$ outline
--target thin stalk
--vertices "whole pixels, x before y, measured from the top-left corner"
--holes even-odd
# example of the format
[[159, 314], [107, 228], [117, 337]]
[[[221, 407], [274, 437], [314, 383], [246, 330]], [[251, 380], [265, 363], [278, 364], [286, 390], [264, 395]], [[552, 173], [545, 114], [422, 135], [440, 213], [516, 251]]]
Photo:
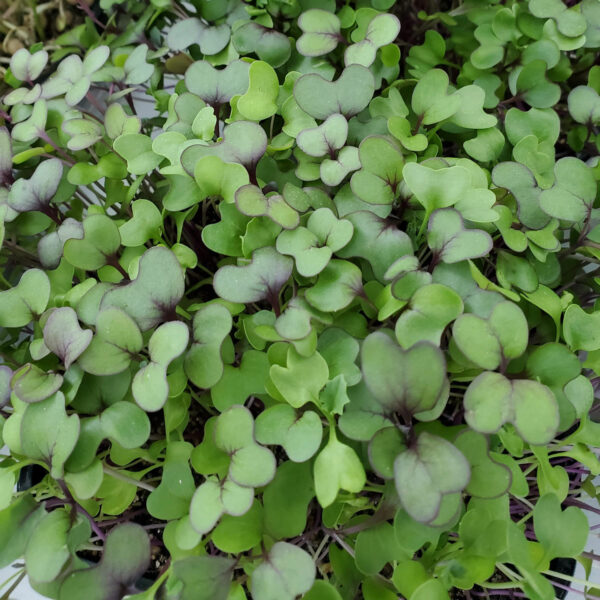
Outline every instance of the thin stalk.
[[140, 488], [148, 491], [153, 492], [156, 488], [150, 484], [137, 480], [107, 466], [103, 464], [103, 469], [104, 473], [116, 479], [123, 481]]

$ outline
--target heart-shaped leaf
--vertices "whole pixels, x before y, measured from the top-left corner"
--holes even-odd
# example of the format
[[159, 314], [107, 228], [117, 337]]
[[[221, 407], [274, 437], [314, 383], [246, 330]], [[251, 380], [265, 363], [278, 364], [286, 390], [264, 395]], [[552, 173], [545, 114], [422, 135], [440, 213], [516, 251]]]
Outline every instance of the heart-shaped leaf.
[[223, 373], [223, 360], [221, 356], [221, 349], [223, 342], [231, 330], [232, 324], [231, 313], [223, 306], [219, 304], [209, 304], [198, 310], [194, 316], [193, 325], [193, 343], [186, 355], [184, 365], [185, 371], [190, 380], [199, 388], [211, 388], [220, 380]]
[[119, 227], [119, 232], [122, 244], [127, 247], [141, 246], [151, 238], [158, 237], [160, 229], [162, 225], [162, 217], [160, 211], [153, 202], [143, 199], [139, 199], [132, 202], [130, 206], [134, 216], [128, 221]]
[[274, 455], [266, 448], [256, 443], [254, 436], [254, 420], [249, 410], [241, 405], [234, 405], [218, 417], [214, 433], [216, 447], [229, 454], [231, 458], [228, 477], [237, 484], [247, 487], [260, 487], [265, 485], [273, 479], [276, 469], [276, 463]]
[[353, 493], [361, 492], [366, 480], [366, 475], [362, 464], [355, 451], [349, 446], [338, 441], [334, 434], [330, 433], [330, 437], [327, 444], [317, 457], [314, 464], [314, 479], [316, 496], [320, 505], [324, 508], [332, 504], [335, 500], [340, 489]]
[[366, 29], [364, 39], [348, 47], [345, 52], [344, 57], [345, 65], [358, 64], [368, 67], [375, 61], [377, 50], [386, 45], [392, 44], [398, 35], [400, 30], [400, 22], [395, 15], [383, 13], [384, 14], [377, 14], [369, 23]]
[[134, 175], [145, 175], [155, 169], [161, 162], [163, 158], [153, 151], [153, 143], [150, 137], [139, 133], [124, 133], [114, 140], [113, 145], [114, 149], [127, 160], [127, 168], [130, 173]]
[[567, 507], [563, 512], [560, 505], [560, 501], [555, 494], [544, 494], [537, 502], [533, 511], [534, 528], [536, 536], [543, 546], [548, 559], [559, 557], [576, 557], [584, 550], [587, 541], [589, 532], [589, 524], [584, 512], [580, 508], [573, 506]]
[[188, 514], [190, 501], [195, 490], [194, 480], [189, 465], [189, 460], [192, 449], [191, 443], [183, 442], [171, 442], [167, 446], [161, 484], [148, 496], [147, 503], [148, 512], [155, 518], [163, 520], [170, 520], [180, 518]]
[[184, 276], [180, 265], [174, 253], [167, 248], [158, 246], [145, 251], [140, 259], [137, 277], [129, 283], [109, 291], [102, 298], [101, 309], [112, 307], [120, 308], [129, 314], [136, 322], [142, 331], [146, 331], [162, 322], [176, 319], [175, 309], [184, 292]]
[[132, 522], [119, 525], [112, 529], [107, 537], [101, 559], [97, 566], [76, 571], [67, 576], [60, 587], [59, 600], [82, 600], [90, 597], [90, 590], [93, 590], [93, 600], [118, 600], [122, 595], [122, 590], [134, 585], [146, 570], [150, 562], [150, 542], [144, 529], [139, 525]]
[[359, 156], [362, 169], [352, 176], [351, 183], [352, 191], [362, 200], [370, 204], [392, 204], [399, 194], [399, 185], [402, 180], [404, 162], [402, 154], [398, 148], [387, 139], [379, 136], [369, 136], [362, 141], [359, 147]]
[[332, 159], [325, 159], [320, 166], [320, 177], [324, 184], [333, 187], [339, 185], [350, 172], [359, 170], [361, 166], [358, 149], [352, 146], [346, 146], [340, 150], [336, 157]]
[[393, 222], [379, 217], [372, 212], [360, 210], [344, 217], [354, 225], [354, 233], [349, 243], [337, 251], [337, 255], [343, 258], [358, 257], [366, 259], [372, 266], [376, 278], [380, 281], [384, 281], [384, 276], [387, 270], [397, 258], [413, 253], [413, 249], [411, 239], [407, 234], [396, 227]]
[[188, 174], [194, 175], [196, 165], [200, 159], [206, 156], [218, 156], [224, 163], [232, 162], [242, 164], [249, 172], [253, 174], [258, 162], [265, 152], [267, 145], [267, 136], [259, 124], [248, 121], [237, 121], [226, 126], [223, 132], [223, 139], [215, 144], [207, 145], [203, 142], [198, 144], [189, 145], [181, 155], [181, 164]]
[[318, 277], [317, 283], [306, 291], [306, 299], [315, 309], [325, 312], [330, 312], [341, 310], [346, 307], [359, 295], [363, 294], [362, 281], [362, 273], [356, 265], [348, 261], [332, 259]]
[[216, 69], [206, 61], [196, 61], [188, 68], [185, 74], [185, 81], [187, 89], [214, 108], [229, 102], [233, 96], [244, 94], [249, 87], [249, 74], [250, 66], [246, 61], [234, 60], [221, 70]]
[[52, 477], [58, 479], [62, 478], [64, 471], [64, 464], [74, 448], [79, 435], [80, 424], [78, 414], [68, 416], [65, 410], [65, 397], [60, 391], [50, 397], [42, 401], [27, 405], [21, 420], [20, 428], [21, 444], [22, 453], [30, 458], [45, 461], [50, 467], [50, 473]]
[[31, 320], [39, 318], [46, 308], [50, 295], [50, 282], [45, 272], [39, 269], [27, 269], [16, 286], [8, 290], [0, 292], [0, 327], [22, 327], [28, 324]]
[[463, 310], [463, 301], [455, 291], [441, 284], [432, 283], [421, 287], [415, 292], [410, 301], [410, 308], [402, 313], [396, 323], [395, 331], [398, 342], [404, 349], [409, 348], [419, 341], [427, 341], [439, 346], [442, 335], [447, 325], [459, 316]]
[[572, 350], [581, 350], [592, 351], [600, 349], [600, 313], [596, 312], [588, 313], [579, 306], [575, 304], [571, 304], [565, 312], [564, 317], [563, 330], [565, 339], [567, 343]]
[[232, 559], [219, 556], [189, 556], [173, 562], [173, 571], [178, 580], [183, 583], [182, 600], [226, 600], [228, 596], [235, 563]]
[[272, 303], [276, 303], [279, 292], [288, 280], [292, 272], [293, 266], [293, 259], [279, 254], [273, 247], [265, 247], [257, 250], [253, 253], [251, 262], [245, 266], [234, 266], [230, 265], [220, 268], [214, 276], [213, 285], [217, 294], [222, 298], [231, 302], [249, 303], [267, 299]]
[[259, 187], [251, 184], [240, 187], [235, 193], [235, 202], [240, 212], [251, 217], [266, 216], [286, 229], [294, 229], [299, 224], [299, 217], [297, 212], [285, 202], [283, 196], [276, 194], [270, 194], [265, 196]]
[[32, 403], [39, 402], [48, 398], [57, 392], [61, 388], [63, 381], [63, 377], [59, 374], [45, 371], [34, 365], [29, 363], [14, 372], [11, 381], [12, 388], [17, 397], [24, 402]]
[[497, 368], [503, 362], [520, 356], [526, 351], [529, 335], [529, 329], [526, 318], [522, 311], [516, 304], [507, 301], [496, 304], [487, 320], [474, 314], [464, 314], [458, 317], [453, 326], [453, 339], [460, 351], [473, 363], [484, 369], [492, 370]]
[[466, 487], [466, 492], [473, 496], [484, 498], [496, 498], [501, 496], [511, 487], [512, 477], [510, 469], [506, 466], [498, 463], [491, 458], [486, 437], [478, 432], [468, 430], [463, 432], [454, 440], [454, 444], [468, 460], [471, 468], [471, 477], [469, 483]]
[[294, 600], [297, 596], [302, 595], [311, 588], [315, 579], [316, 568], [310, 556], [303, 550], [291, 544], [284, 542], [276, 542], [271, 548], [265, 560], [253, 571], [251, 587], [252, 597], [256, 600]]
[[138, 405], [146, 411], [151, 412], [161, 409], [167, 400], [169, 392], [169, 386], [167, 378], [167, 369], [170, 363], [184, 352], [187, 346], [189, 338], [189, 330], [185, 324], [179, 321], [173, 321], [160, 325], [154, 332], [149, 341], [149, 351], [151, 362], [137, 372], [132, 383], [132, 393]]
[[122, 372], [129, 366], [132, 356], [137, 354], [143, 346], [142, 336], [136, 322], [124, 311], [115, 307], [109, 307], [99, 313], [96, 322], [96, 333], [87, 349], [81, 355], [78, 362], [85, 371], [97, 375], [110, 375]]
[[121, 244], [121, 240], [116, 223], [108, 216], [101, 214], [93, 214], [86, 217], [83, 222], [83, 238], [71, 238], [64, 243], [64, 256], [68, 262], [77, 268], [92, 271], [96, 270], [107, 264], [117, 264], [117, 252]]
[[592, 125], [600, 122], [600, 96], [594, 88], [587, 86], [577, 86], [569, 92], [568, 101], [568, 106], [571, 116], [578, 122], [585, 125]]
[[312, 8], [303, 12], [298, 19], [298, 25], [303, 33], [298, 39], [296, 45], [297, 50], [303, 55], [309, 57], [321, 56], [330, 53], [335, 49], [342, 38], [340, 31], [341, 24], [339, 18], [333, 13], [317, 8]]
[[206, 533], [213, 529], [223, 514], [238, 516], [245, 514], [251, 508], [254, 497], [254, 490], [250, 487], [243, 487], [228, 479], [220, 481], [210, 477], [196, 490], [190, 504], [190, 522], [195, 531], [201, 534]]
[[522, 438], [529, 443], [535, 445], [547, 444], [556, 434], [559, 422], [559, 416], [557, 402], [550, 389], [536, 381], [517, 379], [510, 380], [498, 373], [483, 372], [470, 384], [464, 397], [465, 417], [470, 427], [482, 433], [492, 433], [498, 431], [503, 424], [509, 422], [513, 424]]
[[249, 74], [249, 86], [247, 90], [237, 101], [237, 109], [243, 117], [251, 121], [260, 121], [268, 118], [275, 114], [277, 110], [277, 99], [279, 92], [279, 83], [277, 75], [272, 66], [265, 62], [261, 61], [255, 61], [250, 65]]
[[551, 218], [540, 208], [540, 197], [541, 189], [537, 185], [534, 176], [528, 168], [518, 163], [512, 162], [502, 162], [495, 166], [492, 172], [492, 179], [495, 185], [509, 190], [516, 200], [518, 207], [517, 213], [522, 224], [532, 229], [540, 229], [548, 223]]
[[451, 208], [435, 210], [429, 218], [427, 240], [429, 246], [434, 254], [435, 260], [440, 260], [447, 263], [454, 263], [487, 255], [493, 247], [493, 241], [488, 233], [479, 229], [471, 230], [465, 228], [461, 213]]
[[32, 176], [28, 179], [21, 178], [14, 182], [8, 194], [7, 203], [12, 209], [18, 212], [39, 211], [49, 216], [53, 214], [50, 203], [57, 191], [63, 172], [62, 162], [58, 159], [54, 158], [41, 162], [36, 168]]
[[364, 379], [373, 396], [386, 412], [399, 412], [408, 417], [433, 409], [447, 390], [445, 360], [439, 348], [428, 342], [420, 342], [405, 351], [383, 332], [376, 332], [369, 335], [362, 344], [361, 359]]
[[447, 94], [449, 82], [448, 74], [440, 69], [431, 69], [420, 79], [414, 89], [411, 102], [412, 108], [418, 117], [420, 123], [424, 125], [429, 125], [443, 121], [451, 117], [459, 110], [461, 103], [461, 97], [457, 94]]
[[294, 97], [300, 108], [309, 115], [317, 119], [324, 120], [331, 115], [341, 113], [348, 119], [363, 110], [368, 104], [372, 97], [374, 90], [374, 80], [370, 70], [360, 65], [350, 65], [344, 69], [339, 78], [334, 82], [329, 81], [317, 73], [311, 73], [301, 76], [294, 85]]
[[93, 334], [91, 330], [84, 330], [80, 327], [76, 313], [70, 306], [54, 309], [48, 318], [44, 327], [44, 342], [48, 348], [62, 360], [66, 369], [81, 355], [90, 344]]
[[298, 146], [304, 152], [310, 156], [321, 157], [327, 155], [334, 159], [337, 151], [343, 147], [346, 142], [348, 131], [348, 123], [345, 117], [340, 114], [331, 114], [322, 124], [315, 128], [309, 128], [302, 131], [297, 135], [296, 139]]
[[171, 50], [178, 51], [183, 50], [193, 45], [198, 45], [201, 53], [205, 55], [215, 55], [222, 51], [228, 44], [230, 37], [230, 29], [228, 25], [224, 24], [213, 26], [209, 26], [197, 18], [193, 17], [178, 21], [169, 29], [166, 40], [167, 44]]
[[270, 374], [271, 380], [279, 393], [292, 407], [299, 408], [309, 402], [318, 403], [319, 392], [329, 379], [329, 371], [327, 363], [317, 351], [309, 357], [301, 356], [291, 345], [287, 352], [286, 367], [277, 364], [271, 365]]
[[426, 211], [425, 221], [434, 210], [452, 206], [461, 200], [471, 186], [471, 178], [469, 173], [464, 167], [458, 166], [436, 169], [432, 169], [417, 163], [407, 163], [403, 170], [403, 176], [409, 188]]
[[350, 241], [354, 228], [351, 222], [345, 219], [338, 220], [330, 209], [323, 207], [313, 212], [307, 221], [306, 228], [298, 227], [291, 231], [284, 231], [278, 236], [276, 246], [280, 253], [290, 255], [294, 257], [297, 270], [302, 276], [311, 277], [321, 272], [326, 266], [333, 254], [341, 249]]
[[285, 34], [252, 21], [243, 24], [234, 31], [232, 37], [232, 41], [237, 51], [243, 54], [248, 54], [254, 52], [262, 60], [268, 63], [275, 68], [279, 67], [286, 63], [290, 56], [291, 52], [291, 47], [289, 39]]
[[268, 409], [259, 415], [256, 421], [256, 439], [262, 444], [278, 444], [282, 446], [291, 460], [295, 462], [303, 462], [311, 458], [317, 451], [321, 443], [322, 435], [322, 423], [317, 413], [309, 410], [298, 416], [295, 410], [287, 404], [279, 404]]
[[461, 491], [468, 485], [470, 477], [469, 463], [461, 452], [451, 443], [444, 439], [423, 431], [411, 446], [397, 457], [394, 463], [394, 476], [397, 492], [404, 508], [411, 517], [417, 521], [426, 523], [435, 520], [439, 513], [444, 496]]
[[13, 75], [21, 81], [30, 83], [38, 78], [47, 64], [48, 58], [48, 53], [44, 50], [40, 50], [32, 54], [25, 48], [19, 48], [12, 56], [10, 62], [10, 68]]
[[578, 223], [587, 217], [592, 209], [597, 190], [597, 184], [591, 170], [581, 161], [574, 157], [565, 157], [556, 162], [554, 169], [556, 182], [552, 188], [541, 192], [539, 199], [540, 206], [544, 212], [555, 218]]

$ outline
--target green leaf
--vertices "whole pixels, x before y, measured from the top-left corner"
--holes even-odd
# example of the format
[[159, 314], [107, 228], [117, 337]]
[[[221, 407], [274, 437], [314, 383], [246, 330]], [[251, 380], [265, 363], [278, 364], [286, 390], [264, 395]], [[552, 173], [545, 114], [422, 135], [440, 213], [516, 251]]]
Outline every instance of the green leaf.
[[306, 291], [306, 299], [315, 309], [325, 312], [334, 312], [347, 307], [358, 295], [362, 294], [362, 273], [356, 265], [348, 261], [332, 259], [318, 277], [317, 283]]
[[299, 223], [299, 216], [297, 212], [285, 202], [283, 196], [276, 194], [270, 194], [266, 197], [259, 187], [251, 184], [239, 187], [235, 193], [235, 201], [239, 211], [244, 214], [250, 217], [266, 216], [276, 223], [280, 225], [285, 229], [293, 229], [297, 227]]
[[320, 505], [324, 508], [334, 503], [340, 489], [353, 493], [357, 493], [361, 491], [366, 481], [366, 475], [362, 464], [355, 451], [349, 446], [338, 441], [334, 434], [331, 434], [327, 444], [317, 457], [314, 464], [314, 477], [316, 497]]
[[314, 495], [312, 466], [309, 462], [297, 463], [288, 461], [281, 464], [278, 468], [274, 479], [265, 489], [263, 493], [264, 521], [266, 531], [276, 539], [292, 538], [300, 534], [305, 530], [308, 512], [308, 506]]
[[167, 44], [171, 50], [178, 51], [183, 50], [193, 45], [198, 45], [201, 53], [205, 55], [215, 55], [222, 51], [228, 44], [230, 37], [230, 29], [228, 25], [224, 23], [216, 26], [209, 26], [197, 18], [193, 17], [178, 21], [169, 29], [166, 40]]
[[140, 447], [147, 441], [150, 434], [150, 421], [145, 412], [132, 402], [122, 401], [113, 403], [103, 411], [100, 417], [100, 425], [104, 435], [110, 439], [115, 441], [124, 448], [129, 449], [134, 449]]
[[130, 366], [131, 356], [136, 354], [142, 349], [143, 343], [140, 331], [136, 323], [129, 315], [119, 308], [108, 308], [101, 311], [98, 315], [96, 323], [96, 333], [87, 349], [81, 355], [78, 362], [86, 372], [96, 375], [110, 375], [120, 373]]
[[406, 183], [417, 199], [425, 209], [427, 218], [435, 209], [450, 207], [462, 199], [471, 185], [471, 178], [469, 173], [464, 167], [456, 166], [438, 169], [432, 169], [418, 163], [409, 163], [404, 166], [403, 175]]
[[300, 108], [309, 115], [317, 119], [324, 120], [331, 115], [341, 113], [348, 119], [366, 108], [374, 92], [374, 80], [370, 70], [360, 65], [350, 65], [344, 69], [342, 73], [335, 82], [329, 81], [317, 73], [311, 73], [301, 76], [294, 85], [294, 97]]
[[46, 308], [50, 295], [50, 282], [45, 272], [40, 269], [29, 269], [24, 272], [16, 286], [8, 290], [0, 292], [0, 327], [22, 327], [28, 324], [31, 320], [39, 318]]
[[154, 203], [148, 200], [140, 199], [132, 202], [130, 206], [133, 213], [133, 217], [118, 228], [122, 244], [127, 247], [133, 247], [142, 245], [152, 238], [158, 238], [162, 223], [162, 217], [160, 212]]
[[[233, 163], [225, 163], [222, 159], [217, 156], [207, 156], [197, 161], [194, 170], [194, 177], [202, 198], [206, 198], [216, 196], [221, 196], [226, 203], [234, 203], [234, 195], [237, 190], [249, 183], [248, 174], [241, 165]], [[226, 210], [230, 207], [225, 207], [221, 206], [220, 209], [223, 219], [227, 216]], [[188, 207], [182, 206], [178, 202], [177, 211]], [[174, 210], [176, 206], [171, 206], [168, 210]], [[204, 236], [205, 227], [202, 234]]]
[[211, 531], [224, 513], [236, 516], [240, 516], [246, 513], [252, 505], [254, 498], [254, 490], [249, 487], [243, 487], [230, 480], [219, 481], [213, 478], [208, 478], [195, 492], [190, 505], [190, 522], [192, 526], [198, 533], [203, 534]]
[[465, 229], [462, 217], [459, 212], [451, 208], [434, 210], [429, 220], [427, 239], [429, 246], [437, 259], [447, 263], [453, 263], [468, 259], [477, 258], [489, 254], [493, 246], [493, 241], [487, 232], [477, 229]]
[[512, 482], [512, 476], [509, 468], [495, 461], [490, 455], [488, 441], [484, 435], [474, 431], [467, 430], [463, 432], [454, 440], [454, 444], [468, 460], [471, 468], [471, 477], [469, 483], [466, 487], [466, 492], [473, 496], [481, 498], [494, 498], [499, 497], [508, 491]]
[[258, 501], [254, 501], [253, 505], [244, 515], [238, 516], [224, 515], [221, 520], [212, 533], [211, 538], [216, 547], [222, 551], [232, 554], [238, 554], [249, 550], [261, 542], [262, 537], [263, 527], [263, 510], [262, 506]]
[[233, 96], [244, 94], [249, 87], [249, 74], [250, 66], [246, 61], [234, 60], [221, 70], [216, 69], [206, 61], [196, 61], [188, 68], [185, 74], [185, 82], [188, 90], [213, 107], [228, 103]]
[[423, 125], [429, 125], [443, 121], [451, 117], [459, 110], [462, 100], [458, 94], [447, 95], [449, 79], [447, 74], [440, 69], [431, 69], [420, 79], [414, 89], [411, 102], [412, 108]]
[[320, 446], [322, 437], [322, 426], [320, 418], [314, 411], [307, 410], [300, 417], [291, 406], [286, 404], [278, 404], [267, 409], [256, 418], [256, 440], [264, 445], [278, 444], [282, 446], [290, 459], [295, 462], [303, 462], [309, 459], [316, 453]]
[[516, 304], [507, 301], [496, 304], [487, 320], [473, 314], [465, 314], [458, 317], [453, 326], [453, 339], [459, 349], [468, 359], [481, 368], [491, 370], [496, 369], [504, 361], [522, 356], [527, 347], [529, 332], [527, 321], [522, 311]]
[[184, 365], [185, 371], [190, 380], [197, 386], [201, 388], [211, 388], [220, 380], [223, 373], [223, 361], [221, 355], [221, 349], [223, 342], [231, 330], [232, 324], [231, 313], [223, 306], [219, 304], [209, 304], [198, 310], [194, 316], [193, 325], [193, 343], [186, 355]]
[[142, 331], [146, 331], [162, 322], [175, 319], [175, 309], [184, 292], [184, 276], [180, 265], [174, 253], [165, 247], [158, 246], [145, 251], [140, 259], [137, 277], [127, 284], [111, 290], [104, 295], [101, 304], [101, 309], [112, 307], [121, 308], [134, 319]]
[[122, 156], [126, 159], [128, 171], [134, 175], [145, 175], [156, 168], [162, 160], [162, 157], [153, 152], [152, 145], [152, 140], [148, 136], [137, 133], [123, 133], [113, 141], [113, 148]]
[[50, 203], [56, 194], [63, 172], [62, 162], [57, 158], [41, 161], [29, 179], [19, 178], [12, 185], [8, 194], [7, 203], [12, 209], [18, 212], [38, 211], [47, 214], [51, 214]]
[[277, 110], [277, 105], [276, 101], [279, 93], [279, 84], [276, 72], [268, 63], [261, 61], [255, 61], [250, 65], [249, 74], [249, 85], [248, 90], [237, 100], [237, 108], [241, 115], [251, 121], [260, 121], [268, 118], [275, 114]]
[[394, 14], [377, 14], [369, 23], [363, 39], [347, 48], [344, 55], [344, 61], [346, 66], [353, 64], [360, 64], [368, 68], [375, 61], [377, 50], [394, 42], [400, 31], [400, 22]]
[[231, 302], [248, 303], [256, 302], [265, 299], [275, 302], [281, 289], [288, 280], [292, 272], [293, 262], [291, 258], [281, 255], [273, 247], [265, 247], [257, 250], [253, 253], [251, 262], [245, 266], [237, 266], [229, 265], [222, 267], [215, 273], [213, 285], [217, 294], [222, 298]]
[[62, 360], [66, 369], [82, 354], [89, 345], [92, 339], [93, 334], [91, 330], [84, 330], [80, 327], [75, 311], [69, 307], [64, 307], [53, 310], [48, 318], [44, 327], [44, 342], [48, 348]]
[[361, 351], [361, 360], [364, 379], [369, 389], [379, 404], [389, 413], [397, 411], [406, 416], [410, 416], [429, 411], [447, 394], [446, 369], [444, 358], [439, 348], [428, 342], [420, 342], [414, 345], [408, 350], [404, 350], [383, 332], [370, 333], [363, 343]]
[[68, 513], [63, 510], [57, 510], [45, 514], [32, 534], [25, 550], [25, 563], [28, 574], [33, 581], [43, 583], [51, 582], [57, 577], [70, 556], [67, 540], [68, 533], [71, 528], [71, 520]]
[[464, 397], [465, 419], [472, 428], [482, 433], [494, 433], [505, 423], [512, 423], [521, 437], [531, 445], [546, 445], [556, 434], [559, 422], [558, 404], [550, 389], [544, 385], [535, 381], [519, 379], [508, 379], [500, 373], [484, 372], [471, 382]]
[[27, 363], [13, 374], [11, 381], [12, 388], [17, 397], [24, 402], [32, 403], [41, 401], [51, 396], [61, 388], [63, 381], [63, 377], [59, 374], [50, 372], [46, 372], [31, 363]]
[[133, 585], [145, 572], [150, 562], [150, 542], [145, 531], [141, 526], [134, 523], [127, 523], [119, 525], [112, 529], [107, 537], [101, 559], [97, 566], [73, 572], [65, 578], [60, 588], [59, 600], [81, 600], [85, 598], [93, 600], [112, 600], [120, 597], [123, 589]]
[[176, 577], [183, 583], [182, 600], [227, 600], [231, 581], [233, 575], [234, 561], [226, 557], [214, 556], [191, 556], [174, 561], [172, 569]]
[[406, 552], [396, 540], [395, 532], [393, 526], [389, 523], [385, 522], [376, 525], [359, 533], [356, 540], [355, 551], [355, 559], [357, 567], [361, 572], [367, 575], [376, 575], [384, 568], [386, 564], [410, 558]]
[[359, 155], [362, 168], [352, 176], [351, 183], [352, 191], [362, 200], [370, 204], [392, 204], [399, 194], [399, 186], [403, 176], [404, 160], [402, 154], [396, 146], [387, 139], [379, 136], [369, 136], [362, 141], [359, 148]]
[[298, 19], [297, 24], [303, 33], [298, 39], [296, 45], [297, 50], [304, 56], [311, 57], [321, 56], [332, 52], [337, 46], [341, 38], [340, 29], [341, 26], [339, 18], [333, 13], [317, 8], [313, 8], [303, 12]]
[[462, 491], [469, 484], [470, 474], [470, 467], [465, 457], [454, 445], [440, 437], [423, 432], [418, 437], [415, 443], [397, 457], [394, 463], [394, 475], [397, 491], [403, 506], [410, 516], [420, 522], [431, 522], [438, 516], [443, 497], [448, 494]]
[[233, 44], [238, 52], [242, 54], [249, 54], [253, 52], [263, 61], [268, 63], [275, 68], [280, 67], [288, 61], [291, 53], [291, 45], [289, 39], [285, 34], [252, 21], [243, 24], [234, 31], [232, 37]]
[[64, 245], [64, 255], [66, 260], [75, 267], [89, 271], [94, 271], [107, 264], [117, 263], [117, 253], [121, 244], [119, 230], [114, 220], [104, 214], [92, 214], [83, 219], [83, 235], [82, 239], [72, 238], [66, 241]]
[[592, 351], [600, 349], [600, 312], [596, 311], [590, 314], [585, 311], [579, 306], [575, 304], [571, 304], [564, 313], [563, 330], [564, 336], [567, 343], [572, 350], [581, 350]]
[[580, 85], [571, 90], [568, 97], [568, 105], [569, 111], [574, 120], [585, 125], [592, 125], [600, 122], [600, 95], [592, 87]]
[[463, 301], [457, 293], [444, 285], [432, 283], [419, 288], [410, 299], [409, 309], [402, 313], [396, 323], [395, 332], [399, 344], [404, 348], [409, 348], [419, 341], [427, 341], [439, 346], [443, 332], [447, 326], [463, 312]]
[[584, 549], [589, 535], [589, 524], [586, 515], [580, 508], [571, 505], [562, 511], [560, 501], [555, 494], [544, 494], [536, 503], [533, 513], [534, 528], [536, 536], [544, 548], [546, 559], [552, 559], [558, 557], [577, 557]]
[[329, 371], [327, 363], [323, 357], [317, 352], [308, 357], [301, 356], [290, 344], [287, 354], [286, 367], [274, 363], [270, 369], [270, 377], [277, 390], [286, 401], [294, 408], [299, 408], [309, 402], [318, 403], [319, 392], [329, 379]]
[[556, 162], [554, 169], [556, 182], [552, 188], [541, 192], [539, 201], [542, 210], [552, 217], [572, 222], [582, 222], [591, 211], [596, 195], [597, 185], [591, 170], [579, 159], [572, 157], [565, 157]]
[[303, 550], [291, 544], [284, 542], [276, 542], [271, 548], [266, 558], [254, 571], [252, 575], [251, 587], [252, 597], [256, 600], [292, 600], [308, 591], [312, 586], [315, 579], [315, 566], [310, 556]]
[[65, 409], [65, 397], [60, 391], [43, 401], [27, 405], [21, 421], [20, 430], [22, 451], [27, 457], [46, 461], [50, 466], [50, 475], [55, 478], [62, 478], [65, 462], [73, 450], [78, 439], [80, 426], [78, 414], [67, 415]]

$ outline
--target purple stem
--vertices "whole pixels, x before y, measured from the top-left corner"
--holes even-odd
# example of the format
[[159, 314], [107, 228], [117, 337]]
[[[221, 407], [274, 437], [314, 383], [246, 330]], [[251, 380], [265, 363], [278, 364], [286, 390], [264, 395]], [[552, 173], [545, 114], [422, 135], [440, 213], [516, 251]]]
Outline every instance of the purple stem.
[[502, 596], [522, 598], [526, 598], [526, 595], [524, 593], [515, 591], [510, 589], [502, 590], [494, 589], [487, 592], [482, 592], [471, 590], [471, 595], [478, 597], [486, 598], [490, 598], [494, 596]]

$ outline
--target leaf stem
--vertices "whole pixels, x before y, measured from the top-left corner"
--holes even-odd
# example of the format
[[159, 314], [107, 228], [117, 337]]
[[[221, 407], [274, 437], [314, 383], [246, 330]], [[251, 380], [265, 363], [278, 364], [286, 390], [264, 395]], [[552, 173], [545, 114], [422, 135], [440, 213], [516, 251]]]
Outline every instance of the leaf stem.
[[123, 474], [119, 471], [111, 468], [103, 464], [103, 469], [104, 473], [116, 479], [123, 481], [140, 488], [148, 491], [153, 492], [156, 488], [150, 484], [140, 481], [136, 479]]

